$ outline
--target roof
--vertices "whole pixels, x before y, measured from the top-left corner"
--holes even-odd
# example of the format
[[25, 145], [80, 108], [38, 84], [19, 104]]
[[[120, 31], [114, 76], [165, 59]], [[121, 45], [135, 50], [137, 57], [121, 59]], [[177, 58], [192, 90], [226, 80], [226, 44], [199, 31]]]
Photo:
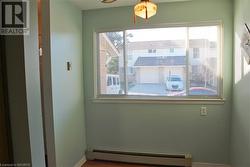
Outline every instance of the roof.
[[186, 63], [186, 56], [173, 56], [161, 57], [157, 56], [159, 57], [138, 57], [136, 61], [134, 66], [170, 66], [185, 65]]

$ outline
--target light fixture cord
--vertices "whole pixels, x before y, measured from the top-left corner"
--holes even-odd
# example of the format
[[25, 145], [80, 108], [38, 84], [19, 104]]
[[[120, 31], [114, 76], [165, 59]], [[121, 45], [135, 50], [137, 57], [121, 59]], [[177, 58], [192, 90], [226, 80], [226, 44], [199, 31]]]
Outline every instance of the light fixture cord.
[[250, 30], [246, 22], [245, 25], [245, 26], [249, 34], [250, 34]]

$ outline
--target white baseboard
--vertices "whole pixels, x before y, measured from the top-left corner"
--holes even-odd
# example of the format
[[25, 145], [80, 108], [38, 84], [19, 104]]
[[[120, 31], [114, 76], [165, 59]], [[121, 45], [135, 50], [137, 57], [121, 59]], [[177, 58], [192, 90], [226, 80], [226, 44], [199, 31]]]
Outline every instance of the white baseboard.
[[86, 162], [86, 158], [85, 155], [73, 166], [76, 167], [82, 167], [82, 165]]
[[230, 167], [230, 165], [220, 164], [205, 163], [195, 162], [193, 162], [192, 165], [192, 167]]

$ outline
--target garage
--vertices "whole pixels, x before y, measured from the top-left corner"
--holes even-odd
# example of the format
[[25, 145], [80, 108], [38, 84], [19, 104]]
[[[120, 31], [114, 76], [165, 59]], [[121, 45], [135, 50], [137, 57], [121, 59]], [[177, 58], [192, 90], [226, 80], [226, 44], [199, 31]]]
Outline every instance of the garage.
[[157, 67], [143, 67], [141, 68], [140, 69], [140, 75], [138, 76], [139, 82], [140, 83], [159, 83], [159, 68]]

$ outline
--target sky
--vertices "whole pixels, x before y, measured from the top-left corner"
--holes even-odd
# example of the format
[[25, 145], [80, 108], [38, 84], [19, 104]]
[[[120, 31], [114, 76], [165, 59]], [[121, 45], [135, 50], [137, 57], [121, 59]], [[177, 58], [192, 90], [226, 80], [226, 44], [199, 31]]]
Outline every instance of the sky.
[[[129, 39], [131, 42], [142, 41], [149, 41], [168, 40], [186, 40], [187, 33], [187, 29], [182, 27], [178, 28], [160, 28], [148, 29], [128, 30], [126, 32], [127, 34], [130, 33], [134, 36], [133, 37], [129, 37]], [[190, 27], [189, 30], [189, 39], [207, 39], [211, 41], [217, 41], [218, 35], [218, 27], [216, 26], [211, 26], [207, 27]]]

